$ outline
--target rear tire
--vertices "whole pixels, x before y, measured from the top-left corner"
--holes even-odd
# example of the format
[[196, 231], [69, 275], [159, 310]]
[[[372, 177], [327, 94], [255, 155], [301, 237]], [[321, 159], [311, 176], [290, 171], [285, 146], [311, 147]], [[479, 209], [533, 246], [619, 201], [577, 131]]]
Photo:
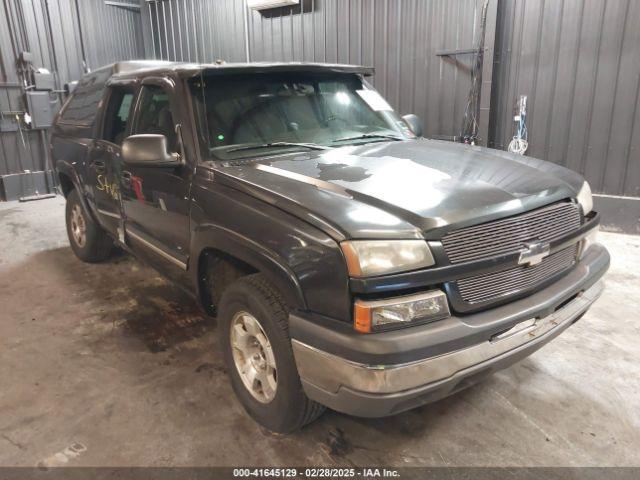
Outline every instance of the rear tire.
[[295, 363], [288, 330], [288, 310], [279, 292], [260, 274], [253, 274], [238, 279], [226, 289], [221, 299], [218, 318], [220, 329], [220, 343], [233, 389], [248, 414], [258, 423], [274, 432], [287, 433], [297, 430], [319, 417], [324, 412], [325, 407], [309, 399], [304, 393]]
[[93, 263], [102, 261], [108, 258], [113, 246], [113, 241], [103, 229], [98, 225], [84, 208], [80, 200], [77, 190], [73, 189], [69, 194], [67, 198], [66, 211], [66, 223], [68, 236], [71, 247], [77, 257], [81, 260], [85, 262]]

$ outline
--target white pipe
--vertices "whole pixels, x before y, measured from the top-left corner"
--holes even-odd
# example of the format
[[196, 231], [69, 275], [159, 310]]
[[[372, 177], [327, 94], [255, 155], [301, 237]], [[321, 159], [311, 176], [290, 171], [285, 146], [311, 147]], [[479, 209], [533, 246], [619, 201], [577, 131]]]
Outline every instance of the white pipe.
[[248, 14], [247, 16], [248, 6], [246, 0], [243, 3], [243, 12], [244, 26], [245, 48], [246, 63], [251, 62], [250, 57], [249, 34], [248, 25]]

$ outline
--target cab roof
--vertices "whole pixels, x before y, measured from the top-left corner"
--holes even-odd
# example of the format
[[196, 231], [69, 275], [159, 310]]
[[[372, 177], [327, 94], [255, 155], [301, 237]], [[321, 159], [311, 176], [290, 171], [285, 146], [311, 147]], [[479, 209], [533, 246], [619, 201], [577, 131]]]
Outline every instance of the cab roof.
[[198, 63], [176, 62], [153, 60], [135, 60], [119, 62], [101, 68], [98, 70], [110, 70], [113, 77], [120, 78], [129, 78], [136, 77], [142, 74], [145, 76], [155, 74], [160, 74], [171, 72], [187, 77], [194, 76], [205, 70], [210, 74], [249, 73], [290, 72], [320, 72], [351, 73], [369, 76], [374, 73], [374, 68], [354, 65], [304, 62], [262, 62], [240, 63]]

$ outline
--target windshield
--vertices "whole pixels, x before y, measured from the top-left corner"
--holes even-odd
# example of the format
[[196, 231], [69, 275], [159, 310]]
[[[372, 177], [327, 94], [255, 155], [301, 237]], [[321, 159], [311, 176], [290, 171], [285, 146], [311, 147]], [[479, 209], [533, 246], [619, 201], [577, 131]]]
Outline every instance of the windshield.
[[196, 108], [200, 140], [209, 157], [213, 156], [219, 159], [235, 159], [268, 154], [278, 151], [320, 149], [377, 141], [403, 140], [414, 137], [406, 125], [376, 91], [371, 89], [356, 74], [278, 73], [207, 75], [205, 70], [203, 75], [191, 81], [191, 91]]

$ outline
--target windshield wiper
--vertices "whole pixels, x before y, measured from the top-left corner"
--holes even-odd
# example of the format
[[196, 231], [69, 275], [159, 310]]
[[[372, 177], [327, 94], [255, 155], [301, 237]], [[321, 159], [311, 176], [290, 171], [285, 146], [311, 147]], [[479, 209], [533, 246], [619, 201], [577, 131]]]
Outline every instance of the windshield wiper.
[[338, 142], [354, 140], [367, 139], [377, 139], [375, 138], [396, 140], [400, 141], [405, 139], [394, 134], [374, 133], [366, 133], [360, 135], [342, 138], [334, 140], [333, 139], [333, 143]]
[[245, 145], [231, 148], [225, 151], [229, 153], [233, 152], [246, 150], [267, 148], [278, 147], [302, 147], [310, 149], [319, 150], [326, 150], [331, 148], [329, 147], [312, 143], [284, 142], [272, 142], [263, 144]]

